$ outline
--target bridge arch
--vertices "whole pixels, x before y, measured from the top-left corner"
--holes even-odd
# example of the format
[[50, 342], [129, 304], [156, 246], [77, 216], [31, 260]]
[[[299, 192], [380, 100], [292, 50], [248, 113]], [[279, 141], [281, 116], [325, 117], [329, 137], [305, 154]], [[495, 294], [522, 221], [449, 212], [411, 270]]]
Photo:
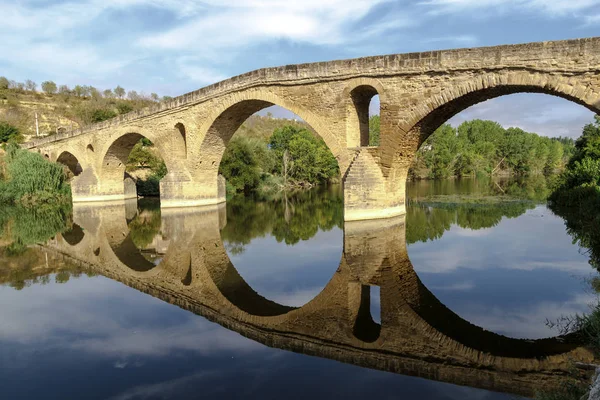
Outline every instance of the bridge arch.
[[84, 171], [79, 160], [74, 154], [68, 151], [64, 151], [57, 157], [56, 162], [65, 166], [68, 170], [71, 177], [75, 177], [80, 175]]
[[122, 199], [129, 199], [137, 197], [137, 191], [135, 182], [132, 176], [126, 172], [126, 166], [129, 156], [135, 145], [143, 139], [151, 140], [155, 147], [159, 157], [165, 162], [168, 170], [173, 167], [171, 163], [172, 159], [165, 156], [167, 153], [160, 144], [152, 140], [152, 135], [136, 130], [130, 130], [120, 133], [115, 139], [110, 141], [101, 158], [100, 173], [100, 177], [99, 181], [102, 188], [102, 192], [106, 195], [115, 195]]
[[456, 85], [440, 93], [430, 97], [416, 108], [402, 130], [408, 132], [408, 136], [419, 138], [416, 142], [417, 148], [440, 126], [455, 115], [476, 104], [501, 96], [520, 93], [534, 93], [545, 94], [563, 98], [583, 106], [596, 113], [600, 113], [600, 96], [594, 87], [578, 83], [578, 77], [568, 79], [559, 75], [522, 72], [504, 74], [486, 74]]
[[374, 97], [379, 96], [380, 104], [385, 100], [385, 88], [378, 80], [370, 78], [361, 78], [353, 80], [344, 90], [343, 97], [346, 102], [346, 143], [348, 148], [365, 147], [369, 146], [370, 138], [370, 128], [369, 124], [370, 116], [370, 104]]
[[230, 140], [238, 129], [249, 117], [263, 109], [275, 105], [285, 108], [297, 115], [314, 129], [319, 137], [321, 137], [338, 162], [341, 174], [346, 169], [349, 163], [346, 153], [336, 137], [321, 119], [310, 111], [281, 98], [269, 92], [252, 90], [231, 95], [206, 119], [206, 123], [200, 128], [200, 132], [206, 132], [201, 141], [197, 162], [198, 168], [197, 172], [200, 182], [211, 192], [204, 195], [206, 197], [220, 198], [218, 172], [222, 157]]

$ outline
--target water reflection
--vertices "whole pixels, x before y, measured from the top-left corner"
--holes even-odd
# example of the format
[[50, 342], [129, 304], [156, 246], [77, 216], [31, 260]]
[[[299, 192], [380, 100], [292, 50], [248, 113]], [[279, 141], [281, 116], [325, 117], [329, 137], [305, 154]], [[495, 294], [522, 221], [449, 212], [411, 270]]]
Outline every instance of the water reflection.
[[[427, 246], [408, 257], [409, 247], [440, 245], [443, 258], [432, 263], [437, 268], [448, 265], [448, 246], [456, 248], [462, 234], [501, 232], [493, 241], [517, 254], [518, 249], [500, 241], [530, 226], [545, 208], [530, 202], [506, 201], [499, 204], [453, 204], [420, 200], [411, 204], [406, 218], [384, 221], [347, 223], [341, 232], [341, 202], [334, 192], [326, 192], [321, 199], [283, 197], [275, 203], [230, 202], [227, 209], [166, 210], [129, 203], [125, 206], [77, 207], [68, 225], [39, 251], [29, 250], [16, 260], [23, 264], [20, 276], [0, 271], [3, 282], [24, 282], [21, 288], [36, 282], [65, 281], [59, 274], [99, 274], [196, 314], [264, 345], [375, 369], [497, 391], [527, 395], [542, 387], [547, 389], [569, 374], [573, 361], [594, 362], [594, 357], [571, 336], [537, 340], [520, 340], [483, 329], [478, 318], [464, 318], [460, 304], [440, 288], [441, 283], [458, 288], [449, 273], [437, 273], [438, 281], [419, 268], [426, 264], [419, 255], [432, 254]], [[170, 388], [188, 382], [210, 382], [212, 396], [224, 397], [215, 389], [224, 376], [238, 380], [250, 366], [265, 368], [269, 361], [248, 361], [242, 366], [233, 361], [249, 352], [261, 352], [255, 344], [220, 330], [200, 319], [185, 318], [159, 302], [143, 301], [108, 280], [83, 282], [76, 287], [71, 279], [68, 293], [45, 285], [57, 310], [52, 323], [61, 325], [57, 332], [75, 332], [79, 348], [71, 347], [66, 351], [83, 350], [112, 355], [116, 369], [144, 368], [140, 355], [161, 356], [161, 365], [172, 371], [191, 357], [186, 351], [201, 351], [207, 363], [203, 373], [188, 369], [184, 377], [167, 372], [159, 378]], [[272, 240], [280, 245], [334, 242], [338, 233], [343, 249], [321, 262], [310, 261], [325, 272], [309, 284], [316, 289], [299, 304], [291, 304], [263, 289], [269, 284], [267, 273], [260, 282], [238, 262], [246, 257], [254, 257], [257, 247], [274, 271], [284, 258], [268, 253], [272, 246], [260, 247], [261, 241]], [[2, 316], [11, 323], [0, 329], [0, 338], [35, 343], [51, 340], [34, 336], [51, 323], [35, 300], [44, 298], [38, 286], [22, 308], [17, 300]], [[95, 305], [93, 314], [81, 311], [71, 320], [66, 313], [73, 298], [86, 297]], [[122, 391], [125, 399], [162, 393], [157, 386], [144, 385]], [[123, 298], [132, 311], [131, 316], [111, 303], [101, 306], [110, 293]], [[491, 310], [495, 293], [483, 285], [485, 293], [473, 297]], [[301, 269], [285, 269], [291, 282], [303, 279]], [[39, 328], [17, 327], [27, 314]], [[545, 217], [551, 224], [562, 224], [562, 219]], [[163, 307], [164, 312], [154, 316], [152, 307]], [[98, 317], [92, 330], [85, 325]], [[49, 269], [39, 269], [47, 257]], [[228, 359], [229, 367], [225, 367], [219, 357]], [[547, 260], [560, 260], [551, 252]], [[0, 350], [9, 354], [1, 339]], [[129, 322], [116, 325], [114, 318]], [[470, 278], [477, 279], [477, 274], [469, 270]], [[486, 295], [492, 297], [490, 305], [485, 302]], [[520, 223], [508, 230], [506, 224]], [[422, 389], [421, 397], [432, 389]]]
[[[162, 212], [160, 233], [171, 241], [160, 264], [150, 269], [138, 267], [145, 262], [129, 254], [123, 258], [122, 246], [132, 235], [129, 227], [136, 216], [129, 218], [124, 207], [79, 208], [74, 209], [74, 221], [86, 231], [85, 239], [73, 247], [66, 241], [56, 240], [45, 247], [70, 259], [84, 261], [93, 270], [136, 289], [205, 317], [256, 341], [272, 346], [378, 369], [493, 390], [529, 395], [537, 388], [554, 384], [560, 371], [566, 374], [572, 360], [593, 361], [592, 355], [579, 347], [571, 336], [558, 339], [528, 340], [513, 339], [484, 330], [461, 318], [446, 307], [421, 283], [407, 255], [405, 218], [385, 221], [346, 223], [344, 235], [344, 251], [337, 270], [318, 295], [301, 308], [286, 306], [261, 296], [239, 274], [226, 253], [220, 231], [227, 219], [223, 208], [201, 212], [189, 210]], [[380, 324], [372, 317], [371, 286], [379, 287]], [[93, 251], [100, 248], [99, 256]]]

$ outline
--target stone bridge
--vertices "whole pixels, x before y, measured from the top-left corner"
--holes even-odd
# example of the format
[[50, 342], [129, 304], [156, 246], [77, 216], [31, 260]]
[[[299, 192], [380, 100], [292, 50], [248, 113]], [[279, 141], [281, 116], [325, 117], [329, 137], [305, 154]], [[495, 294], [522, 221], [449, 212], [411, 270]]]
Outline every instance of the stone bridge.
[[[477, 103], [503, 95], [522, 92], [544, 93], [566, 98], [600, 114], [600, 38], [381, 56], [262, 69], [229, 79], [145, 109], [75, 131], [33, 141], [25, 146], [69, 167], [76, 176], [72, 181], [73, 202], [121, 200], [136, 196], [134, 184], [125, 173], [125, 162], [134, 144], [143, 136], [155, 143], [168, 168], [168, 174], [160, 183], [162, 208], [218, 204], [225, 201], [225, 182], [218, 174], [219, 165], [226, 146], [234, 133], [250, 115], [274, 104], [292, 111], [309, 124], [325, 142], [338, 161], [344, 186], [345, 220], [385, 218], [403, 214], [407, 171], [420, 145], [437, 128], [455, 114]], [[380, 98], [381, 138], [379, 147], [368, 147], [369, 100], [376, 95]]]
[[[239, 274], [229, 259], [220, 236], [220, 231], [226, 220], [223, 206], [200, 212], [196, 208], [162, 210], [160, 236], [163, 258], [158, 265], [147, 260], [134, 245], [128, 224], [138, 213], [135, 200], [130, 204], [99, 207], [76, 205], [74, 213], [74, 228], [43, 247], [51, 253], [89, 267], [103, 275], [202, 316], [225, 327], [266, 345], [382, 370], [475, 387], [530, 396], [537, 390], [551, 388], [571, 376], [573, 362], [592, 363], [595, 359], [590, 351], [580, 348], [572, 336], [535, 340], [514, 339], [487, 331], [468, 322], [444, 306], [419, 280], [407, 255], [404, 216], [376, 221], [358, 221], [345, 223], [344, 250], [337, 270], [317, 296], [300, 308], [279, 304], [260, 295]], [[370, 309], [370, 286], [380, 287], [381, 323], [374, 322]]]

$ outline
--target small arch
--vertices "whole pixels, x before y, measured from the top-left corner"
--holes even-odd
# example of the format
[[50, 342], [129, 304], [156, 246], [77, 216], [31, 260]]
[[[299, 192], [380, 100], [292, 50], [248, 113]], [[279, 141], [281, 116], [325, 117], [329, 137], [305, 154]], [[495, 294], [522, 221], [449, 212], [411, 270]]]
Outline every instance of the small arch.
[[45, 154], [44, 157], [49, 160], [50, 158], [49, 154]]
[[355, 319], [353, 326], [353, 335], [358, 339], [366, 343], [372, 343], [379, 339], [381, 332], [381, 323], [374, 320], [374, 314], [380, 321], [380, 312], [373, 312], [372, 304], [374, 304], [372, 296], [374, 292], [369, 285], [360, 285], [358, 296], [360, 297], [354, 300], [360, 301], [359, 307]]
[[68, 169], [68, 173], [69, 177], [74, 177], [79, 175], [83, 172], [83, 168], [81, 166], [78, 159], [71, 153], [67, 151], [63, 151], [57, 159], [56, 162], [64, 165]]
[[86, 148], [89, 152], [94, 153], [94, 148], [92, 144], [88, 144]]
[[347, 144], [348, 148], [365, 147], [372, 145], [378, 145], [379, 141], [375, 136], [375, 132], [373, 132], [373, 137], [371, 137], [370, 121], [371, 113], [371, 104], [376, 105], [379, 101], [379, 92], [374, 86], [368, 85], [359, 85], [350, 91], [347, 110]]
[[185, 127], [182, 123], [178, 123], [174, 125], [175, 131], [173, 137], [172, 135], [173, 141], [173, 148], [177, 155], [183, 158], [183, 159], [187, 159], [187, 142], [186, 131]]

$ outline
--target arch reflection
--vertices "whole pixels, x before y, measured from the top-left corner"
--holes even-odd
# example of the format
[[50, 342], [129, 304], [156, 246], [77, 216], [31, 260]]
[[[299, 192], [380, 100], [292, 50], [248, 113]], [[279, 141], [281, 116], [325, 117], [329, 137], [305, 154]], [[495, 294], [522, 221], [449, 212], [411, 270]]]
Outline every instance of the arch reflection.
[[[346, 223], [344, 231], [344, 252], [338, 268], [320, 294], [301, 308], [286, 307], [266, 299], [253, 290], [237, 272], [228, 257], [220, 235], [226, 216], [223, 209], [177, 212], [161, 215], [162, 226], [177, 226], [163, 260], [154, 274], [142, 273], [137, 269], [122, 265], [118, 246], [112, 247], [110, 243], [124, 244], [129, 233], [117, 229], [127, 227], [125, 210], [122, 206], [120, 213], [109, 209], [94, 212], [100, 222], [93, 248], [100, 248], [100, 261], [94, 261], [94, 256], [74, 253], [72, 248], [57, 243], [49, 245], [63, 254], [89, 262], [99, 273], [207, 318], [252, 339], [267, 345], [383, 370], [487, 389], [529, 395], [539, 388], [551, 386], [568, 373], [572, 361], [594, 362], [593, 354], [579, 347], [573, 336], [536, 340], [513, 339], [487, 331], [464, 320], [445, 306], [422, 284], [409, 259], [406, 248], [406, 225], [403, 217], [391, 220]], [[376, 323], [371, 315], [369, 290], [374, 285], [380, 289], [381, 324]], [[118, 233], [124, 235], [119, 240], [107, 238]], [[76, 214], [77, 223], [86, 226], [79, 218]], [[117, 214], [122, 222], [116, 224]], [[105, 256], [112, 251], [115, 257]]]

